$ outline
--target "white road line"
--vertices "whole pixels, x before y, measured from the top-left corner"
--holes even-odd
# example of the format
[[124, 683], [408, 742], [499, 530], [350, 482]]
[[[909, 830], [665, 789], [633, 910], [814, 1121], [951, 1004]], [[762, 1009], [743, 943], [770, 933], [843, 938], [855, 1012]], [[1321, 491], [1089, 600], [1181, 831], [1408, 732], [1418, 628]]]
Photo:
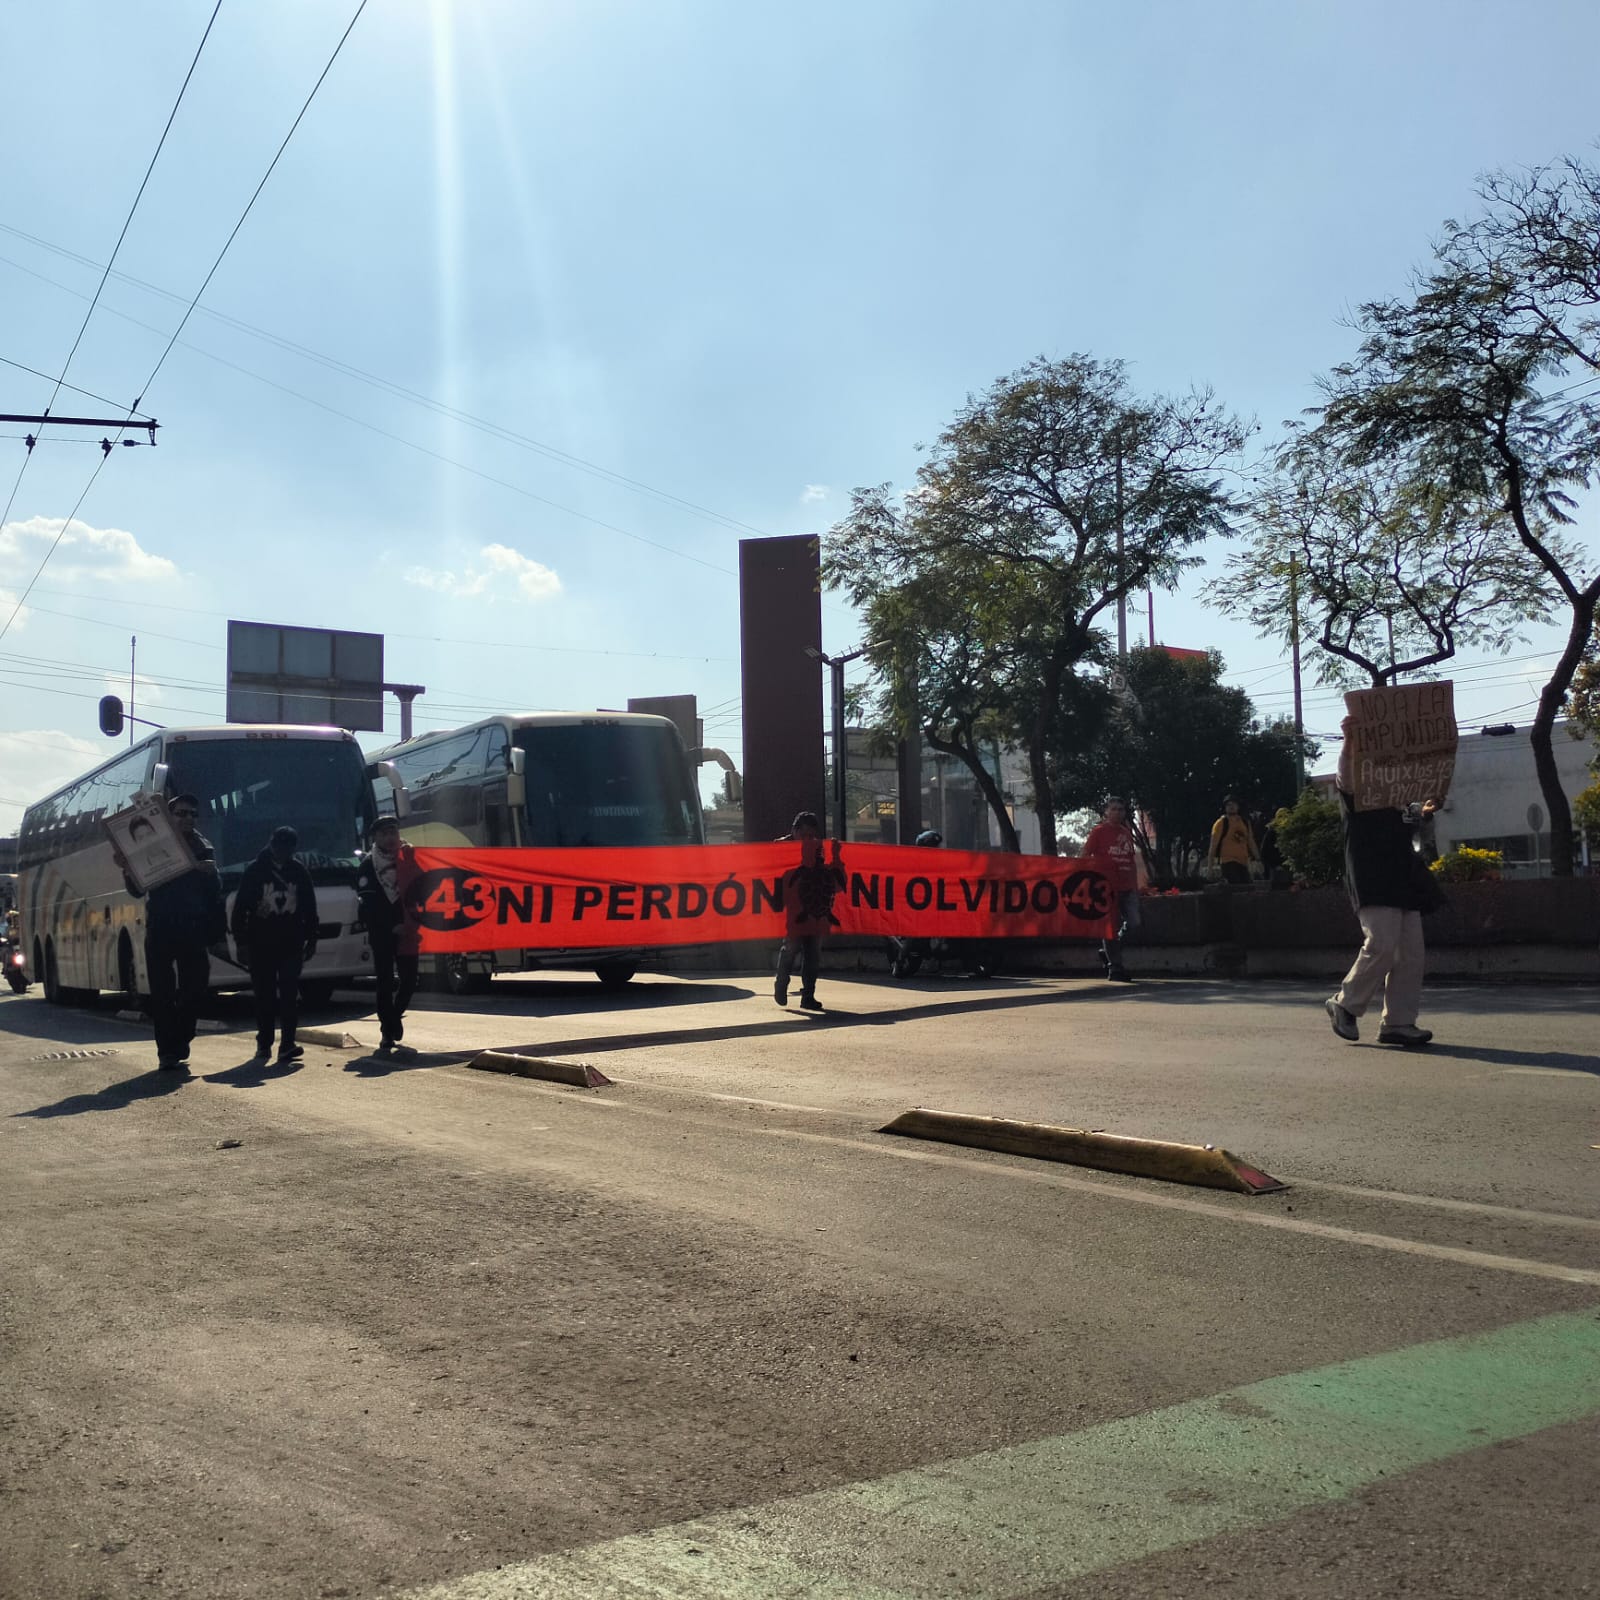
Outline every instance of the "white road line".
[[1443, 1210], [1473, 1213], [1517, 1222], [1600, 1231], [1600, 1218], [1532, 1210], [1489, 1203], [1372, 1188], [1278, 1174], [1285, 1182], [1302, 1189], [1345, 1194], [1354, 1197], [1396, 1202]]

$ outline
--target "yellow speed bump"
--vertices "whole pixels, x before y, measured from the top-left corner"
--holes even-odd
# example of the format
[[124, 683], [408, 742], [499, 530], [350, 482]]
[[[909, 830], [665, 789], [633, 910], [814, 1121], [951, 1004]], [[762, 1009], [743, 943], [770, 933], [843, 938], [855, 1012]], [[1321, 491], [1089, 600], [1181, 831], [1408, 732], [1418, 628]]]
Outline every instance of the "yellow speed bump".
[[916, 1108], [899, 1116], [879, 1132], [947, 1142], [1161, 1180], [1257, 1194], [1285, 1190], [1288, 1186], [1219, 1147], [1119, 1136], [1097, 1131]]
[[597, 1069], [587, 1063], [564, 1061], [514, 1053], [490, 1050], [481, 1052], [465, 1064], [472, 1068], [552, 1081], [587, 1088], [607, 1086], [613, 1082]]

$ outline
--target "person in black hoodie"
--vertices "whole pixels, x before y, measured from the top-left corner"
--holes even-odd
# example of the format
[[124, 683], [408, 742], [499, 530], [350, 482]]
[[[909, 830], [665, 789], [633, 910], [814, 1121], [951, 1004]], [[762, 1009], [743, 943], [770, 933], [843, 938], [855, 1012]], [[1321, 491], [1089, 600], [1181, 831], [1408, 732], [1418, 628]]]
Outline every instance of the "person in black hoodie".
[[294, 855], [299, 837], [291, 826], [275, 828], [268, 846], [245, 871], [233, 907], [232, 929], [241, 963], [248, 967], [255, 996], [257, 1019], [256, 1060], [265, 1059], [270, 1054], [275, 1020], [281, 1031], [278, 1061], [285, 1062], [303, 1057], [304, 1049], [295, 1042], [301, 965], [315, 954], [318, 924], [315, 891], [308, 870]]
[[226, 926], [223, 892], [211, 845], [196, 829], [200, 802], [187, 792], [170, 800], [167, 809], [195, 865], [191, 870], [145, 891], [128, 875], [125, 858], [114, 852], [130, 896], [146, 899], [145, 950], [151, 1012], [160, 1071], [186, 1072], [199, 1009], [208, 991], [210, 967], [208, 948], [225, 942]]
[[371, 944], [377, 990], [377, 1011], [382, 1035], [377, 1055], [412, 1054], [402, 1043], [404, 1013], [417, 985], [419, 963], [414, 930], [408, 927], [399, 873], [405, 849], [397, 817], [387, 815], [377, 818], [372, 831], [373, 846], [359, 867], [356, 885], [360, 917]]

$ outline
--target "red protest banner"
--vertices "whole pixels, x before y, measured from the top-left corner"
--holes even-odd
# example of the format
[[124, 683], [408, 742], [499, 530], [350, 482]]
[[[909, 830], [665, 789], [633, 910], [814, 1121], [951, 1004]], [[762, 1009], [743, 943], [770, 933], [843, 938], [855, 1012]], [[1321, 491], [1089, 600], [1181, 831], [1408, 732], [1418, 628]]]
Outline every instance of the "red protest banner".
[[[663, 946], [781, 938], [784, 932], [784, 879], [802, 860], [797, 840], [759, 844], [621, 849], [419, 849], [409, 852], [404, 891], [425, 953], [464, 953], [493, 950]], [[955, 938], [1104, 938], [1112, 929], [1116, 901], [1099, 866], [1084, 860], [847, 843], [840, 857], [845, 885], [832, 903], [839, 933]]]

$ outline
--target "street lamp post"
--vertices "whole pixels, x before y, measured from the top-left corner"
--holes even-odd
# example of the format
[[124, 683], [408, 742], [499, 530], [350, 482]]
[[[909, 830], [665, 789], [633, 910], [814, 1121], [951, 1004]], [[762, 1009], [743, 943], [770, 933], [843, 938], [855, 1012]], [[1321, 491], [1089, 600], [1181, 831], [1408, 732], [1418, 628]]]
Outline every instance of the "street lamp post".
[[834, 822], [833, 839], [845, 841], [847, 830], [847, 758], [845, 720], [845, 694], [844, 669], [847, 664], [865, 654], [865, 650], [861, 649], [830, 656], [807, 645], [805, 653], [831, 670], [831, 710], [834, 768], [833, 778]]

